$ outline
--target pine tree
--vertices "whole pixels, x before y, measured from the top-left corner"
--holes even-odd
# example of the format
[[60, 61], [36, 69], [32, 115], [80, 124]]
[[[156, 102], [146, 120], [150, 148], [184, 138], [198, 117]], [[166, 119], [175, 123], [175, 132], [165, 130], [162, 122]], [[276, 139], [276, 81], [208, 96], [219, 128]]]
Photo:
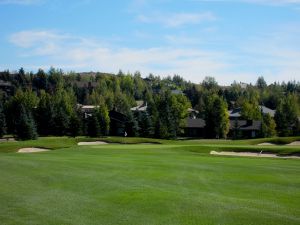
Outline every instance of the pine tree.
[[1, 102], [0, 104], [0, 138], [2, 138], [5, 133], [6, 135], [6, 120], [5, 115], [3, 111], [3, 106]]
[[18, 110], [19, 110], [19, 116], [16, 122], [15, 129], [16, 129], [15, 132], [17, 136], [18, 139], [24, 140], [35, 139], [37, 138], [37, 134], [36, 125], [31, 112], [26, 110], [26, 108], [21, 104]]
[[69, 125], [70, 135], [74, 137], [75, 137], [81, 134], [82, 132], [82, 124], [81, 120], [78, 115], [79, 114], [74, 113], [74, 115], [73, 113], [70, 119], [70, 123]]
[[93, 137], [99, 137], [101, 133], [101, 129], [97, 116], [94, 114], [93, 114], [87, 118], [87, 132], [88, 136]]

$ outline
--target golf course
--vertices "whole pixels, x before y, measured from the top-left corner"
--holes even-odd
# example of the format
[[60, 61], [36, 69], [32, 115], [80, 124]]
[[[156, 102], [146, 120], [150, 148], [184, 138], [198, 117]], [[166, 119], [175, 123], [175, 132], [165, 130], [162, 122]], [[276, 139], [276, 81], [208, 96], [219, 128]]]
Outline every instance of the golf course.
[[[300, 145], [290, 143], [298, 143], [300, 138], [275, 138], [231, 141], [233, 140], [166, 140], [139, 138], [91, 138], [47, 137], [29, 141], [0, 142], [0, 225], [150, 225], [300, 225], [300, 161], [299, 157]], [[250, 157], [211, 155], [211, 151], [222, 152], [248, 152], [257, 154], [257, 157]], [[50, 151], [27, 153], [17, 152], [23, 148], [38, 148]], [[78, 145], [79, 142], [90, 142], [96, 140], [95, 145]], [[265, 153], [271, 153], [277, 156], [268, 158], [260, 157]]]

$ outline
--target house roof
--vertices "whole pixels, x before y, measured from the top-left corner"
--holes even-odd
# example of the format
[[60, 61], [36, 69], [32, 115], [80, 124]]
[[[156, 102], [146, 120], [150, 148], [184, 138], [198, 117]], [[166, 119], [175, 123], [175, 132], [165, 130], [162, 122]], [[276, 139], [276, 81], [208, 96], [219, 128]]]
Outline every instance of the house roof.
[[191, 108], [188, 108], [188, 113], [197, 113], [198, 114], [200, 112], [196, 110]]
[[232, 119], [233, 118], [241, 117], [241, 108], [235, 108], [237, 109], [229, 110], [229, 115]]
[[147, 103], [144, 103], [144, 101], [136, 101], [137, 106], [131, 108], [131, 111], [147, 111]]
[[273, 110], [267, 107], [260, 105], [260, 107], [259, 105], [260, 109], [263, 113], [264, 114], [270, 114], [270, 116], [274, 117], [275, 115], [276, 110]]
[[262, 122], [257, 120], [230, 120], [230, 129], [233, 130], [235, 129], [240, 130], [260, 130]]
[[185, 128], [203, 128], [207, 125], [206, 124], [205, 120], [201, 119], [200, 118], [196, 119], [187, 118], [186, 124]]
[[[230, 119], [231, 118], [236, 118], [241, 117], [241, 109], [240, 107], [232, 110], [227, 111], [229, 112]], [[272, 118], [273, 117], [275, 116], [275, 114], [276, 110], [273, 110], [267, 107], [260, 105], [259, 108], [262, 112], [264, 114], [270, 114]]]

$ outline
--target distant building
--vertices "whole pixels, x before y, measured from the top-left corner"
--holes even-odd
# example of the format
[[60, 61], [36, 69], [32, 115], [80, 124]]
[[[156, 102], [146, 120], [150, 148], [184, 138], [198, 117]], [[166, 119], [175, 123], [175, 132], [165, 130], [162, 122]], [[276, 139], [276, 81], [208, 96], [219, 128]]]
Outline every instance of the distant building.
[[235, 138], [257, 138], [261, 130], [262, 122], [257, 120], [230, 120], [230, 130], [228, 136], [228, 137]]
[[[126, 125], [126, 124], [128, 121], [128, 120], [127, 116], [115, 110], [111, 110], [109, 111], [110, 123], [110, 130], [109, 135], [116, 136], [124, 136]], [[83, 114], [85, 119], [91, 116], [92, 116], [94, 110], [100, 106], [90, 105], [84, 105], [78, 104], [77, 106]]]
[[183, 128], [184, 132], [184, 136], [189, 137], [196, 137], [201, 138], [205, 137], [205, 128], [206, 124], [205, 120], [204, 120], [200, 118], [187, 118], [185, 127]]
[[131, 108], [131, 111], [146, 112], [147, 110], [147, 102], [141, 101], [136, 101], [137, 106]]
[[[241, 118], [241, 110], [243, 110], [239, 107], [228, 111], [230, 119], [237, 119]], [[271, 117], [274, 117], [276, 112], [276, 110], [273, 110], [265, 106], [260, 105], [259, 108], [261, 112], [265, 115], [266, 114], [270, 114]]]
[[96, 107], [97, 108], [100, 106], [90, 105], [85, 105], [77, 104], [77, 106], [84, 115], [84, 118], [87, 118], [92, 115], [92, 114]]

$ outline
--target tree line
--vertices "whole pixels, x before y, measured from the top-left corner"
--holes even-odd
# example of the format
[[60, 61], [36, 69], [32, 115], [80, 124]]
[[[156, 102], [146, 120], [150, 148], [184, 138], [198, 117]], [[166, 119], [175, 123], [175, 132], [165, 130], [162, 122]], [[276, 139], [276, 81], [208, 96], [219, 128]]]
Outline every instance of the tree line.
[[[109, 112], [113, 110], [126, 115], [126, 131], [129, 136], [134, 136], [164, 138], [175, 138], [182, 134], [188, 114], [188, 108], [193, 108], [200, 113], [196, 116], [206, 120], [206, 137], [211, 138], [226, 138], [229, 131], [229, 120], [228, 109], [235, 108], [241, 108], [242, 118], [246, 120], [258, 120], [262, 121], [261, 137], [299, 135], [300, 129], [299, 121], [300, 103], [300, 82], [292, 81], [285, 83], [279, 83], [267, 84], [263, 77], [259, 77], [255, 84], [243, 84], [235, 82], [229, 86], [221, 86], [211, 77], [206, 77], [201, 83], [197, 84], [185, 80], [177, 75], [162, 78], [151, 74], [143, 79], [139, 72], [132, 74], [126, 74], [121, 71], [117, 74], [95, 73], [78, 74], [73, 72], [65, 73], [61, 70], [52, 68], [48, 71], [40, 69], [35, 73], [31, 72], [26, 72], [21, 68], [18, 72], [12, 73], [8, 71], [0, 72], [0, 136], [11, 133], [20, 139], [34, 139], [39, 136], [58, 135], [67, 135], [72, 136], [85, 135], [95, 137], [108, 135], [110, 130], [114, 129], [110, 120]], [[136, 105], [136, 100], [141, 100], [147, 103], [147, 110], [143, 112], [129, 110]], [[77, 104], [96, 106], [93, 113], [87, 118]], [[276, 110], [275, 118], [261, 113], [260, 104]]]

